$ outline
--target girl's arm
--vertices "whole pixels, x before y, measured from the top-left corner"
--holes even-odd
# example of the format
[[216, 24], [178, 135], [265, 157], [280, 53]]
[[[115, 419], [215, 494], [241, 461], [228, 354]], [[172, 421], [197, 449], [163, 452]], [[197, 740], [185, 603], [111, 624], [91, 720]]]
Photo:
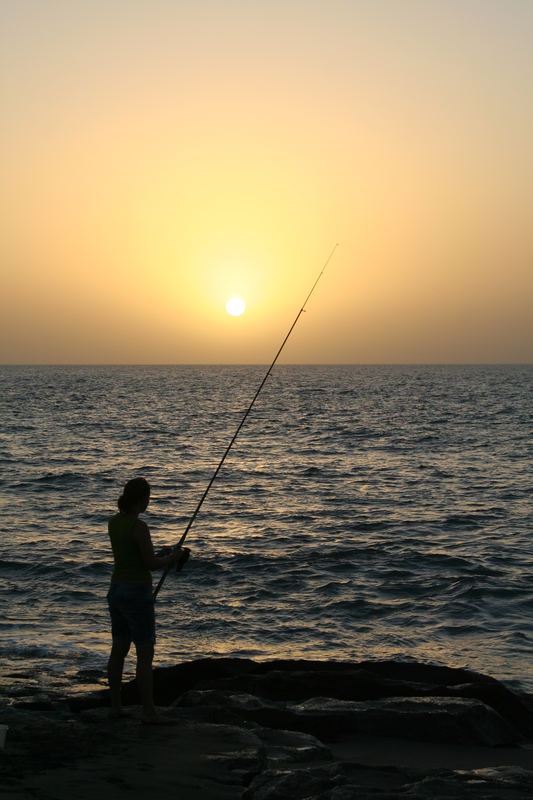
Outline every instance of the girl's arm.
[[169, 555], [159, 556], [155, 554], [149, 528], [142, 520], [138, 520], [133, 530], [133, 536], [139, 547], [143, 561], [148, 570], [153, 570], [163, 568], [171, 564], [176, 560], [178, 553], [173, 550]]

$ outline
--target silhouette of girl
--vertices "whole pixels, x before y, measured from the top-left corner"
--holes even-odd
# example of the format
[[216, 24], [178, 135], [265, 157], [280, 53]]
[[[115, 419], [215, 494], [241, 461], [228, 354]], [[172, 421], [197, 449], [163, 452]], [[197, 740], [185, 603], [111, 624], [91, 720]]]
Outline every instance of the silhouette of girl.
[[142, 721], [147, 724], [160, 722], [154, 707], [152, 666], [155, 641], [155, 612], [152, 591], [152, 570], [166, 567], [179, 559], [187, 558], [189, 550], [166, 547], [155, 554], [148, 525], [138, 517], [147, 509], [150, 498], [150, 486], [144, 478], [136, 478], [127, 482], [118, 501], [119, 512], [109, 519], [108, 530], [114, 557], [114, 569], [107, 597], [112, 624], [112, 645], [107, 671], [111, 697], [110, 718], [121, 717], [121, 685], [124, 662], [133, 640], [137, 657], [136, 676], [142, 707]]

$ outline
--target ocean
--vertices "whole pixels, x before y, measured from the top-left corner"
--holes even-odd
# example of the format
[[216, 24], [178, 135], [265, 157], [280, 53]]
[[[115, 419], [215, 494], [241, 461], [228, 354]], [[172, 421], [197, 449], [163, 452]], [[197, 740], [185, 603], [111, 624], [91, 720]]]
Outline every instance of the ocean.
[[[533, 691], [533, 469], [533, 366], [281, 366], [275, 367], [188, 535], [192, 556], [182, 573], [170, 572], [157, 600], [156, 666], [210, 656], [273, 657], [347, 660], [396, 659], [427, 661], [479, 670], [522, 690]], [[126, 479], [142, 474], [152, 484], [152, 498], [146, 517], [156, 546], [177, 542], [266, 370], [263, 366], [6, 366], [0, 368], [0, 696], [4, 702], [82, 691], [103, 684], [111, 632], [105, 597], [113, 567], [106, 525]], [[125, 678], [133, 676], [135, 658], [129, 657]]]

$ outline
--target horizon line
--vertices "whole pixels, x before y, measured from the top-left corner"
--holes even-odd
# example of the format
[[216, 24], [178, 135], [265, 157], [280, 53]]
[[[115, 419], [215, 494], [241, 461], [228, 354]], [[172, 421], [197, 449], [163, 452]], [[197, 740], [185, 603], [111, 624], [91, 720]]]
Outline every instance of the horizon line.
[[[7, 367], [211, 367], [234, 366], [268, 366], [268, 362], [12, 362], [0, 363], [0, 368]], [[310, 367], [317, 366], [323, 367], [352, 366], [362, 367], [367, 366], [399, 367], [406, 366], [533, 366], [533, 361], [442, 361], [362, 362], [280, 362], [275, 366], [306, 366]]]

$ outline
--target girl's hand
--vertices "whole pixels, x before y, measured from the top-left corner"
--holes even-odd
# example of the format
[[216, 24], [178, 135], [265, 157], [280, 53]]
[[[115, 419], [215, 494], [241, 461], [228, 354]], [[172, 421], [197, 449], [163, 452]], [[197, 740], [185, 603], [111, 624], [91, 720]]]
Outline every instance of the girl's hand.
[[176, 565], [176, 569], [179, 570], [183, 567], [188, 560], [190, 555], [190, 549], [186, 547], [182, 547], [177, 552]]

